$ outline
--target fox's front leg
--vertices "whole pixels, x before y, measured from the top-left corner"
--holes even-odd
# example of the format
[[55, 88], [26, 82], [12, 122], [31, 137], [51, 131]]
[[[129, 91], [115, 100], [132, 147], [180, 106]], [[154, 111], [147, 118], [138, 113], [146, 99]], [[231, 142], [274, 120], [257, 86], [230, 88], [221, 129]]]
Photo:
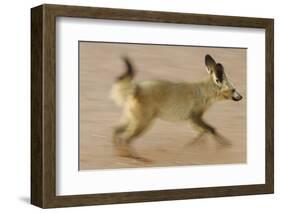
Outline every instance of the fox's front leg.
[[191, 119], [191, 121], [195, 129], [196, 129], [199, 131], [199, 135], [194, 139], [192, 143], [196, 143], [197, 141], [201, 140], [206, 133], [210, 133], [214, 138], [217, 141], [221, 143], [226, 145], [230, 145], [231, 144], [229, 140], [228, 140], [216, 131], [216, 129], [212, 126], [203, 120], [202, 115], [200, 116], [193, 116]]
[[191, 117], [191, 121], [193, 125], [193, 126], [196, 130], [200, 132], [200, 134], [199, 135], [203, 133], [203, 134], [208, 133], [213, 134], [211, 135], [216, 135], [217, 133], [214, 127], [209, 124], [203, 120], [202, 115], [198, 115], [200, 116], [193, 116]]
[[215, 136], [216, 132], [215, 128], [210, 125], [204, 121], [202, 117], [202, 113], [199, 114], [194, 114], [191, 118], [190, 117], [191, 123], [194, 129], [198, 132], [199, 132], [197, 136], [193, 139], [191, 143], [188, 144], [195, 144], [199, 141], [202, 141], [203, 137], [207, 134], [205, 133], [209, 133]]

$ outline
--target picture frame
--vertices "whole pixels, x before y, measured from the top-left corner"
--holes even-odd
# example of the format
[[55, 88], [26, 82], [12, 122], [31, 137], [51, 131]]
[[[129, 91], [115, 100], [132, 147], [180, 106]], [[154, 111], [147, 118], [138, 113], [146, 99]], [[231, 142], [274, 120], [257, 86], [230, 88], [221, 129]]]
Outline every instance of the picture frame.
[[[157, 201], [202, 198], [247, 195], [274, 193], [274, 19], [227, 16], [149, 11], [102, 8], [45, 4], [31, 9], [31, 203], [36, 206], [43, 208], [49, 208], [106, 204], [127, 203]], [[56, 189], [57, 185], [56, 178], [56, 162], [57, 158], [56, 153], [56, 133], [57, 135], [56, 120], [57, 116], [56, 109], [56, 19], [59, 17], [69, 17], [74, 18], [112, 20], [151, 23], [167, 23], [184, 25], [213, 26], [265, 29], [265, 35], [265, 139], [265, 183], [261, 184], [253, 184], [226, 186], [187, 188], [159, 190], [138, 191], [68, 195], [56, 195]]]

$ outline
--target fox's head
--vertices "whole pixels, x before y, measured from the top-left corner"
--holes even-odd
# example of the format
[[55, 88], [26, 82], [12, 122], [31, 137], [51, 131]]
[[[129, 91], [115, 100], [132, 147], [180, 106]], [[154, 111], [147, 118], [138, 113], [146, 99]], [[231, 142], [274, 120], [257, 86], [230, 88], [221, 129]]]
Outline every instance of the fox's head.
[[241, 101], [242, 97], [231, 82], [227, 77], [225, 73], [224, 68], [222, 64], [216, 62], [210, 55], [206, 55], [205, 58], [205, 64], [208, 72], [218, 92], [218, 98], [222, 100], [223, 99], [227, 99], [237, 101]]

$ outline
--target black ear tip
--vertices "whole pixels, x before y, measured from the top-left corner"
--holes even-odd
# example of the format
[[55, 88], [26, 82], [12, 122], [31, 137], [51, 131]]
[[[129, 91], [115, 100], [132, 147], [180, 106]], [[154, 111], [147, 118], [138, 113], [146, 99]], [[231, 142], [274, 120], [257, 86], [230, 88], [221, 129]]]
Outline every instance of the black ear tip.
[[210, 62], [213, 62], [215, 60], [210, 56], [212, 55], [207, 54], [205, 57], [205, 61], [208, 62], [206, 61]]

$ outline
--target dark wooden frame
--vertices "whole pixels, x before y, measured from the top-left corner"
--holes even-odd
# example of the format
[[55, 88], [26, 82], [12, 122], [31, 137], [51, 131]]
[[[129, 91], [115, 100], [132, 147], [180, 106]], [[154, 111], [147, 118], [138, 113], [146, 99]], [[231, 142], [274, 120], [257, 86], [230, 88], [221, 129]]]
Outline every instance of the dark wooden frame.
[[[37, 206], [44, 208], [74, 206], [106, 204], [138, 202], [169, 200], [212, 197], [260, 194], [274, 193], [274, 74], [274, 19], [208, 15], [132, 10], [101, 8], [55, 5], [42, 5], [31, 9], [31, 203]], [[58, 196], [56, 196], [56, 91], [56, 71], [55, 67], [56, 59], [56, 43], [55, 39], [56, 31], [56, 17], [73, 17], [103, 19], [170, 23], [237, 27], [258, 28], [265, 29], [266, 39], [266, 133], [265, 142], [266, 140], [266, 163], [265, 172], [266, 170], [265, 184], [236, 186], [228, 186], [186, 189], [178, 189], [136, 192], [109, 193], [101, 194]]]

